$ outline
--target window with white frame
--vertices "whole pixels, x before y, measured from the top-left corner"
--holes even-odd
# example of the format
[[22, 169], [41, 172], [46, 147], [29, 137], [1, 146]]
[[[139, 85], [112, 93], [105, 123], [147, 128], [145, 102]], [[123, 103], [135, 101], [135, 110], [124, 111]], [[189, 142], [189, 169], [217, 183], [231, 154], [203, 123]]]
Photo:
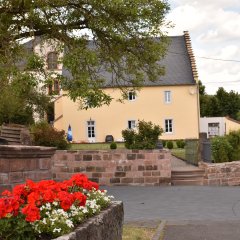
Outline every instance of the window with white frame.
[[50, 52], [49, 54], [48, 52], [47, 59], [47, 67], [49, 70], [53, 70], [58, 68], [58, 54], [55, 52]]
[[173, 131], [173, 120], [171, 119], [165, 119], [165, 133], [172, 133]]
[[87, 128], [88, 138], [95, 138], [95, 121], [90, 120], [92, 121], [87, 121]]
[[134, 120], [129, 120], [128, 123], [128, 128], [130, 129], [134, 129], [136, 126], [136, 121]]
[[165, 103], [171, 103], [171, 91], [164, 91], [164, 99]]
[[135, 100], [136, 98], [136, 93], [133, 91], [129, 91], [128, 94], [128, 100], [131, 101]]

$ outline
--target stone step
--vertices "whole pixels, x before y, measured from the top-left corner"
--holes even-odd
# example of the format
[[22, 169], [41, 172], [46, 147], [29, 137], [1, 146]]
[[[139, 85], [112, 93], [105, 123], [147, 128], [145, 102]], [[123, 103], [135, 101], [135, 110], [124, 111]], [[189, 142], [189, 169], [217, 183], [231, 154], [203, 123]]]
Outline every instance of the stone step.
[[181, 186], [179, 185], [184, 186], [202, 186], [203, 184], [203, 179], [201, 180], [172, 180], [171, 182], [173, 186]]
[[203, 185], [203, 182], [204, 170], [200, 169], [190, 169], [186, 170], [186, 169], [184, 170], [174, 170], [170, 173], [172, 174], [171, 179], [172, 179], [171, 181], [172, 185], [181, 185], [185, 186], [190, 185]]
[[192, 169], [190, 170], [175, 170], [171, 171], [172, 175], [191, 175], [200, 174], [204, 174], [204, 170], [200, 169]]
[[175, 180], [179, 180], [177, 179], [181, 180], [184, 179], [182, 180], [187, 179], [185, 180], [190, 179], [203, 179], [203, 175], [202, 174], [200, 175], [172, 175], [172, 179]]

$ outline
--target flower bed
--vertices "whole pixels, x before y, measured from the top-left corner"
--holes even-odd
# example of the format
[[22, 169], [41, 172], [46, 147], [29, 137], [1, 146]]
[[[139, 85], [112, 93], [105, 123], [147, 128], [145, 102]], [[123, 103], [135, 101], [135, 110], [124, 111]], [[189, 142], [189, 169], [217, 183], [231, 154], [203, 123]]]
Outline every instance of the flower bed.
[[107, 208], [111, 203], [111, 196], [107, 196], [105, 191], [99, 190], [99, 185], [88, 180], [86, 176], [82, 174], [76, 174], [71, 177], [71, 179], [60, 182], [56, 182], [52, 180], [44, 180], [36, 183], [28, 179], [25, 184], [15, 186], [12, 192], [4, 191], [0, 200], [0, 240], [6, 240], [10, 239], [21, 240], [51, 239], [71, 232], [77, 224], [81, 223], [90, 217], [97, 214], [103, 209]]

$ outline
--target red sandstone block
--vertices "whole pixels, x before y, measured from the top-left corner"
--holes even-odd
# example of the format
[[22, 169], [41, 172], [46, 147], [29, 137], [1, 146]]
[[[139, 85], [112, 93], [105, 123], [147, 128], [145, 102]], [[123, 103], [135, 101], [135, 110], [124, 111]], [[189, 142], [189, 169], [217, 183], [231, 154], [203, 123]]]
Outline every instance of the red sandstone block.
[[160, 171], [152, 171], [152, 176], [160, 176]]
[[102, 175], [103, 178], [113, 178], [114, 174], [112, 173], [107, 172], [103, 172]]
[[110, 184], [110, 179], [108, 178], [99, 178], [99, 184], [101, 185], [105, 185], [109, 186]]
[[68, 173], [64, 173], [58, 172], [59, 173], [55, 173], [55, 179], [61, 180], [60, 181], [69, 179], [71, 176], [72, 175]]
[[52, 172], [50, 171], [39, 171], [37, 172], [36, 173], [36, 178], [37, 182], [39, 180], [49, 179], [52, 179]]
[[115, 177], [125, 177], [126, 176], [126, 172], [115, 172]]
[[25, 180], [22, 172], [10, 172], [9, 175], [9, 183], [20, 183], [25, 181], [23, 180]]
[[167, 185], [165, 184], [169, 185], [171, 182], [171, 178], [165, 177], [160, 177], [159, 180], [159, 184], [162, 185]]
[[9, 172], [9, 159], [0, 159], [0, 171], [3, 172]]
[[101, 178], [102, 177], [102, 173], [92, 173], [92, 177], [95, 178]]
[[159, 182], [159, 178], [157, 177], [145, 177], [144, 181], [146, 182], [144, 183], [158, 183]]
[[140, 184], [144, 183], [144, 178], [143, 177], [141, 178], [133, 178], [133, 183], [140, 183]]
[[133, 183], [133, 178], [121, 178], [121, 183], [127, 184], [128, 183]]
[[112, 155], [108, 154], [103, 154], [103, 159], [104, 161], [108, 161], [112, 160]]
[[218, 179], [214, 179], [212, 180], [208, 180], [208, 185], [212, 186], [216, 186], [220, 185], [220, 180]]
[[147, 176], [151, 176], [151, 172], [150, 171], [148, 172], [143, 172], [143, 176], [146, 177]]
[[102, 155], [93, 155], [93, 160], [96, 161], [101, 161], [102, 159]]
[[39, 161], [39, 169], [44, 170], [51, 169], [52, 163], [51, 159], [49, 158], [40, 158]]
[[36, 176], [36, 172], [35, 171], [31, 171], [29, 172], [24, 172], [23, 175], [25, 180], [30, 179], [34, 181], [37, 181], [38, 180]]
[[10, 167], [10, 171], [13, 172], [17, 172], [25, 170], [26, 166], [26, 159], [18, 158], [18, 159], [16, 158], [14, 159], [8, 159]]
[[5, 184], [5, 185], [9, 183], [9, 177], [8, 173], [0, 173], [0, 184]]

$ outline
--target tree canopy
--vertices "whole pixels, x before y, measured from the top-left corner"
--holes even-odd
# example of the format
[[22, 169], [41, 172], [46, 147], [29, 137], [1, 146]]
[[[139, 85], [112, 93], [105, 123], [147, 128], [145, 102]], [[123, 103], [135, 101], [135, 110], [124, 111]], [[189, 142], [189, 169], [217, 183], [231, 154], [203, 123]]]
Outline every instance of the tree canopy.
[[200, 113], [201, 117], [223, 117], [228, 116], [236, 120], [240, 120], [240, 95], [232, 90], [228, 93], [224, 88], [220, 87], [219, 88], [215, 95], [207, 95], [205, 92], [205, 87], [199, 80], [200, 105]]
[[[169, 10], [169, 4], [164, 0], [91, 0], [87, 1], [81, 0], [0, 0], [0, 88], [2, 89], [10, 85], [13, 78], [18, 78], [22, 74], [27, 74], [36, 83], [32, 85], [36, 89], [41, 81], [44, 88], [54, 77], [59, 79], [63, 90], [67, 90], [68, 95], [74, 100], [82, 99], [82, 102], [87, 102], [87, 107], [96, 107], [110, 103], [111, 99], [102, 89], [108, 85], [121, 87], [124, 96], [126, 86], [133, 88], [139, 87], [147, 80], [154, 81], [160, 75], [164, 74], [164, 68], [157, 63], [160, 59], [164, 57], [168, 41], [162, 29], [168, 25], [164, 18]], [[44, 41], [52, 40], [47, 43], [57, 46], [58, 51], [63, 53], [63, 57], [59, 60], [70, 74], [70, 78], [47, 72], [44, 68], [44, 60], [37, 56], [30, 56], [22, 43], [23, 39], [40, 37]], [[32, 70], [27, 72], [19, 68], [19, 64], [23, 59], [27, 62], [24, 70]], [[38, 78], [39, 74], [43, 77]]]

